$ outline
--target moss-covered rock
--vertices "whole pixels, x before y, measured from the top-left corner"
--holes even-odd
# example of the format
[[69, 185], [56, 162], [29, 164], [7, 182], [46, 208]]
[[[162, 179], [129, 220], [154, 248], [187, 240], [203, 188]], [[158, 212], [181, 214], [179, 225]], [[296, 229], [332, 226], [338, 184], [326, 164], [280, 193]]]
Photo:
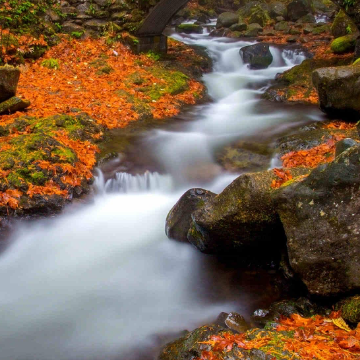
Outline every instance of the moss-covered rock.
[[341, 315], [343, 318], [351, 323], [356, 324], [360, 322], [360, 296], [358, 295], [356, 296], [350, 297], [343, 300], [338, 303], [336, 307], [337, 309], [341, 310]]
[[203, 32], [203, 28], [199, 25], [195, 24], [181, 24], [177, 26], [176, 25], [175, 29], [177, 32], [182, 33], [188, 33], [186, 34], [196, 33], [200, 34]]
[[9, 99], [14, 96], [15, 96], [19, 79], [20, 77], [20, 71], [19, 69], [12, 66], [11, 66], [5, 65], [7, 66], [1, 66], [0, 69], [0, 102], [2, 102]]
[[331, 42], [331, 49], [333, 53], [338, 54], [342, 54], [354, 51], [355, 47], [355, 43], [356, 41], [357, 35], [350, 34], [350, 35], [341, 36]]
[[23, 110], [30, 106], [30, 101], [22, 99], [18, 97], [15, 96], [5, 101], [0, 103], [0, 114], [10, 114], [19, 111]]
[[346, 14], [343, 10], [340, 10], [337, 14], [332, 24], [331, 29], [331, 34], [336, 38], [358, 32], [358, 30], [356, 26], [353, 22]]
[[232, 25], [237, 23], [239, 19], [239, 15], [235, 13], [231, 12], [223, 12], [225, 13], [221, 13], [218, 17], [216, 26], [217, 28], [224, 27], [229, 27]]

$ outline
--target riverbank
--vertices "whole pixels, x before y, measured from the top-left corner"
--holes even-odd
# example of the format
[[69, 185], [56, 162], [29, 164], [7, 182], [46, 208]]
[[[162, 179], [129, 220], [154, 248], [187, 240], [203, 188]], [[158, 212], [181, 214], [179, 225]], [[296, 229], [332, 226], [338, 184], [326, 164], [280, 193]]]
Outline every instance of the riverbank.
[[135, 55], [120, 42], [106, 43], [106, 38], [79, 40], [63, 35], [61, 42], [49, 50], [45, 56], [34, 62], [27, 62], [21, 66], [21, 74], [18, 86], [18, 96], [29, 100], [31, 104], [26, 111], [0, 116], [2, 128], [0, 165], [2, 170], [0, 212], [2, 216], [46, 213], [59, 210], [71, 199], [86, 194], [93, 179], [92, 171], [99, 158], [100, 144], [106, 142], [109, 130], [127, 127], [131, 122], [140, 122], [145, 129], [147, 123], [166, 120], [179, 113], [184, 105], [197, 103], [205, 96], [204, 86], [196, 79], [210, 67], [208, 59], [198, 54], [193, 50], [173, 40], [169, 42], [169, 55], [160, 60], [160, 55], [150, 54]]

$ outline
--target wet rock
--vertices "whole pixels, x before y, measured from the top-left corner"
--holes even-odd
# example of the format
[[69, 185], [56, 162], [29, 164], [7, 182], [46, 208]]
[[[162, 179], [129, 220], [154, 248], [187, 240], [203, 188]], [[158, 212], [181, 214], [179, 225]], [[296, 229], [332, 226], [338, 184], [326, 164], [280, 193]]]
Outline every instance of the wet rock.
[[179, 241], [183, 241], [187, 242], [187, 234], [189, 230], [191, 222], [191, 214], [197, 209], [202, 206], [210, 199], [216, 195], [216, 194], [206, 190], [198, 188], [193, 188], [184, 193], [179, 200], [170, 211], [166, 219], [166, 226], [165, 230], [166, 234], [169, 238], [174, 239]]
[[275, 2], [270, 4], [269, 7], [269, 14], [271, 18], [276, 19], [277, 17], [281, 17], [285, 18], [287, 14], [287, 11], [286, 6], [284, 3], [277, 1]]
[[263, 249], [268, 248], [276, 249], [283, 240], [281, 227], [276, 213], [273, 207], [271, 197], [272, 189], [270, 185], [275, 176], [272, 171], [261, 172], [241, 175], [235, 180], [220, 194], [212, 198], [191, 215], [193, 222], [188, 233], [188, 240], [202, 252], [209, 253], [256, 251], [259, 247]]
[[314, 71], [312, 75], [312, 81], [318, 92], [319, 96], [320, 108], [324, 111], [334, 116], [339, 115], [347, 116], [352, 115], [357, 117], [360, 112], [360, 67], [356, 66], [343, 66], [339, 67], [335, 67], [321, 68]]
[[312, 13], [312, 5], [310, 0], [294, 0], [287, 5], [287, 18], [291, 21], [296, 21], [298, 20], [309, 13]]
[[15, 96], [20, 75], [20, 71], [19, 69], [12, 66], [5, 65], [0, 67], [0, 102], [7, 100], [12, 97]]
[[215, 335], [220, 335], [231, 330], [224, 328], [218, 325], [206, 325], [192, 331], [188, 333], [183, 337], [172, 342], [168, 344], [161, 350], [159, 355], [158, 360], [188, 360], [196, 358], [200, 358], [202, 351], [210, 349], [209, 345], [202, 343], [207, 341], [210, 336]]
[[305, 34], [309, 34], [313, 32], [314, 28], [315, 27], [309, 24], [307, 24], [303, 29], [303, 33]]
[[238, 23], [239, 17], [239, 15], [235, 13], [231, 12], [224, 12], [219, 15], [216, 26], [217, 28], [224, 27], [229, 27], [234, 24]]
[[104, 30], [105, 26], [106, 28], [107, 23], [105, 20], [101, 20], [93, 19], [94, 20], [90, 20], [84, 23], [84, 27], [98, 32]]
[[308, 177], [304, 180], [279, 189], [274, 196], [275, 203], [287, 236], [287, 244], [290, 266], [299, 276], [307, 287], [310, 293], [323, 296], [339, 295], [343, 293], [360, 289], [360, 268], [359, 264], [360, 250], [360, 226], [356, 220], [360, 214], [360, 162], [360, 146], [354, 146], [343, 152], [331, 163], [320, 166], [312, 171]]
[[226, 325], [228, 328], [237, 332], [240, 333], [246, 332], [250, 327], [246, 321], [243, 316], [235, 312], [230, 312], [224, 321]]
[[240, 48], [240, 54], [245, 64], [249, 64], [250, 69], [263, 69], [268, 67], [273, 61], [273, 57], [271, 53], [269, 48], [269, 44], [260, 43], [251, 45]]
[[22, 98], [16, 97], [15, 96], [5, 101], [0, 103], [0, 114], [9, 114], [14, 113], [14, 112], [23, 110], [30, 106], [30, 101], [21, 99]]
[[336, 157], [351, 147], [358, 145], [358, 142], [350, 138], [346, 138], [342, 140], [341, 140], [336, 143], [336, 151], [335, 155]]
[[346, 14], [343, 10], [340, 10], [337, 14], [332, 24], [331, 29], [331, 33], [334, 37], [335, 38], [341, 37], [358, 31], [355, 24], [352, 21]]
[[259, 309], [255, 311], [251, 317], [251, 319], [257, 327], [258, 326], [263, 327], [269, 323], [273, 323], [277, 321], [282, 317], [289, 317], [293, 314], [298, 314], [304, 317], [310, 317], [319, 314], [325, 315], [329, 310], [314, 303], [304, 297], [302, 297], [296, 300], [284, 300], [276, 302], [271, 305], [269, 309]]

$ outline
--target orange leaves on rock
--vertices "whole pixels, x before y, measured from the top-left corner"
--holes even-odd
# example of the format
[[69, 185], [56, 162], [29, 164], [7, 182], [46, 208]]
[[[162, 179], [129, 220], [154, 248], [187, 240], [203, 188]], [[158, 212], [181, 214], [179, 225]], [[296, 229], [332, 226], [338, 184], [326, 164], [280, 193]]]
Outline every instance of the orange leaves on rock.
[[342, 135], [335, 135], [325, 143], [310, 149], [306, 150], [302, 150], [290, 152], [281, 157], [282, 162], [284, 167], [288, 168], [292, 168], [301, 166], [311, 168], [318, 166], [319, 164], [331, 162], [335, 159], [335, 148], [336, 142], [346, 137]]
[[55, 195], [65, 196], [65, 198], [68, 194], [67, 190], [61, 190], [60, 187], [51, 180], [44, 185], [45, 186], [40, 186], [29, 184], [29, 188], [26, 194], [30, 196], [31, 199], [34, 195], [40, 195], [44, 196]]
[[354, 123], [350, 123], [342, 121], [333, 121], [329, 123], [328, 123], [323, 126], [323, 128], [327, 129], [340, 130], [356, 129], [356, 124]]
[[280, 318], [278, 326], [272, 330], [262, 330], [256, 329], [240, 334], [232, 334], [226, 333], [219, 336], [211, 336], [209, 340], [201, 343], [208, 344], [210, 348], [202, 352], [201, 357], [196, 360], [204, 360], [223, 359], [225, 353], [232, 350], [235, 345], [239, 348], [244, 350], [259, 349], [265, 353], [272, 355], [281, 355], [285, 358], [308, 360], [347, 360], [360, 359], [360, 329], [352, 330], [345, 330], [337, 325], [342, 323], [341, 318], [333, 318], [339, 314], [333, 314], [328, 318], [317, 315], [311, 318], [305, 318], [297, 314], [293, 314], [288, 318]]
[[22, 194], [22, 192], [18, 190], [14, 189], [15, 190], [9, 189], [4, 192], [0, 192], [0, 206], [8, 206], [13, 209], [19, 208], [18, 207], [18, 201]]
[[274, 188], [278, 188], [283, 184], [289, 180], [290, 180], [293, 178], [289, 170], [275, 168], [273, 171], [276, 176], [279, 179], [274, 179], [271, 184], [271, 187]]

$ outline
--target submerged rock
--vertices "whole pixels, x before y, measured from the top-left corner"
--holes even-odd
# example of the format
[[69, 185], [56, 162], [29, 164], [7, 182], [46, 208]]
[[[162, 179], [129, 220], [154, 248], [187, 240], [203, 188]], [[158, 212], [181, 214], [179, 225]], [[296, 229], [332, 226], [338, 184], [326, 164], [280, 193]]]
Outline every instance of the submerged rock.
[[307, 287], [310, 293], [323, 296], [337, 295], [347, 292], [360, 289], [360, 225], [356, 220], [360, 214], [360, 162], [360, 146], [354, 146], [340, 154], [333, 162], [314, 169], [305, 180], [290, 185], [277, 191], [275, 196], [276, 206], [286, 233], [289, 259], [291, 267], [300, 277]]
[[357, 117], [360, 112], [360, 67], [356, 66], [343, 66], [339, 67], [320, 68], [314, 71], [312, 75], [312, 81], [318, 92], [319, 96], [320, 108], [331, 115], [355, 115]]
[[0, 102], [2, 102], [9, 99], [14, 96], [15, 96], [20, 75], [20, 71], [19, 69], [12, 66], [5, 65], [7, 66], [1, 66], [0, 69]]
[[191, 222], [191, 213], [197, 209], [202, 206], [210, 199], [216, 195], [216, 194], [206, 190], [198, 188], [193, 188], [184, 193], [179, 200], [170, 211], [166, 219], [166, 228], [165, 230], [166, 234], [169, 238], [181, 241], [187, 241], [187, 234], [189, 230]]
[[273, 57], [271, 53], [269, 48], [269, 44], [261, 43], [256, 44], [247, 46], [240, 48], [240, 54], [244, 62], [245, 63], [249, 64], [251, 69], [263, 69], [268, 67], [273, 61]]

